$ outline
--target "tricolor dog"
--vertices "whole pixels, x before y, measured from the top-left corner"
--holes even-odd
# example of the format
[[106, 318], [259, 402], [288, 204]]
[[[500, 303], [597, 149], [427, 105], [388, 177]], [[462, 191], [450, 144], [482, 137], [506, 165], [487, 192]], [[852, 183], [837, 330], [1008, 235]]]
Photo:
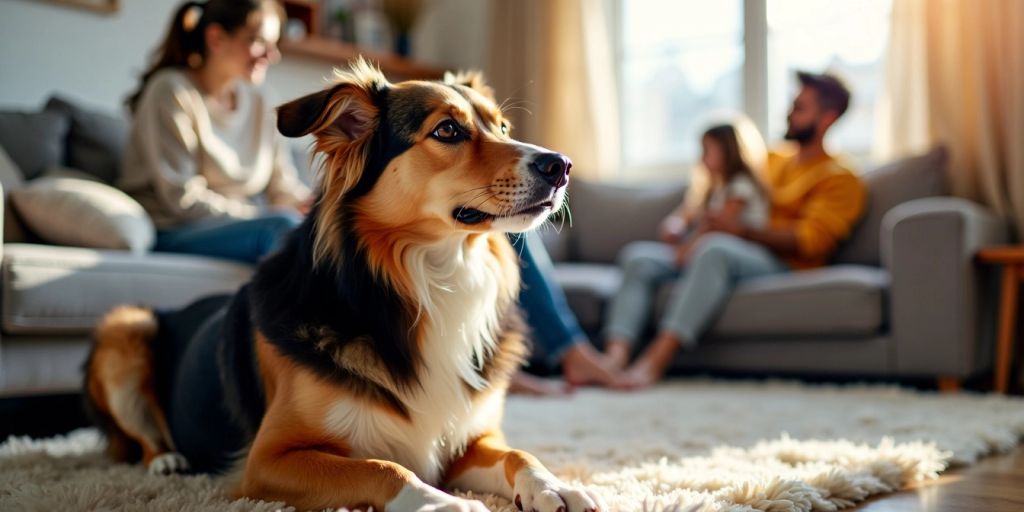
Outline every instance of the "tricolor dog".
[[360, 61], [328, 88], [278, 108], [278, 129], [287, 136], [313, 135], [324, 162], [316, 207], [279, 250], [259, 265], [253, 279], [233, 296], [206, 298], [180, 311], [161, 313], [125, 305], [109, 313], [98, 325], [85, 383], [89, 405], [109, 437], [111, 454], [120, 461], [140, 458], [154, 472], [190, 470], [236, 475], [238, 496], [283, 501], [302, 509], [370, 506], [383, 511], [486, 511], [482, 503], [454, 497], [441, 488], [497, 494], [515, 502], [522, 510], [583, 512], [605, 509], [594, 493], [562, 483], [529, 454], [506, 446], [500, 427], [507, 382], [526, 352], [516, 302], [519, 286], [518, 258], [505, 234], [535, 228], [562, 205], [571, 165], [564, 155], [511, 139], [507, 122], [478, 75], [447, 76], [444, 81], [389, 83], [380, 72]]

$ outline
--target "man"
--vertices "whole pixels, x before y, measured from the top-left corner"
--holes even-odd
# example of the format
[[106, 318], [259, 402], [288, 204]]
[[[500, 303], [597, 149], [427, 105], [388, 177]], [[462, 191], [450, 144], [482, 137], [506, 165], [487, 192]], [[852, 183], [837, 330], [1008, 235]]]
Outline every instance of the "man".
[[[785, 138], [796, 145], [769, 154], [763, 178], [772, 199], [769, 225], [763, 229], [746, 228], [736, 216], [718, 215], [705, 218], [704, 228], [707, 232], [698, 242], [686, 265], [685, 274], [669, 307], [678, 312], [672, 322], [663, 323], [654, 340], [628, 369], [618, 385], [630, 388], [650, 386], [661, 378], [679, 348], [693, 346], [711, 324], [739, 281], [753, 277], [817, 267], [826, 264], [839, 242], [846, 238], [863, 211], [865, 196], [863, 184], [854, 174], [826, 152], [823, 143], [828, 129], [846, 112], [851, 94], [840, 81], [831, 75], [797, 72], [801, 87], [790, 110]], [[606, 351], [611, 358], [622, 361], [632, 340], [621, 336], [609, 338]]]

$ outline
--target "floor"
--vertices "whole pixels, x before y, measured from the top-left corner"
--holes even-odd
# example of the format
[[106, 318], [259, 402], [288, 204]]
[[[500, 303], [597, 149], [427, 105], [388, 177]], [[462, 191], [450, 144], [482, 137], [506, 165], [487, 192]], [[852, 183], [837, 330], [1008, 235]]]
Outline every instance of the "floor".
[[[852, 510], [858, 512], [1024, 512], [1024, 444], [1009, 454], [989, 457], [972, 466], [948, 472], [937, 480], [920, 484], [911, 489], [873, 499]], [[80, 408], [80, 399], [74, 395], [31, 400], [31, 414], [25, 414], [28, 401], [0, 400], [0, 440], [11, 434], [30, 434], [37, 437], [57, 434], [85, 424], [87, 420], [80, 414], [67, 414]], [[26, 421], [32, 417], [37, 421]], [[8, 421], [17, 418], [22, 421]]]
[[852, 510], [859, 512], [1018, 512], [1024, 511], [1024, 447], [1019, 446], [1016, 450], [1008, 454], [984, 459], [977, 464], [960, 470], [952, 470], [937, 480], [921, 484], [912, 489], [870, 500], [865, 504]]

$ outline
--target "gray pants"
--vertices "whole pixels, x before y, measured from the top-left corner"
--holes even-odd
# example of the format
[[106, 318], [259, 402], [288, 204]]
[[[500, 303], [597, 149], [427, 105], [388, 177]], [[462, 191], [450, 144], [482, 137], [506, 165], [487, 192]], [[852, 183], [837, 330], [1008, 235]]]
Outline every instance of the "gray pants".
[[655, 242], [633, 242], [623, 249], [619, 260], [624, 272], [622, 287], [609, 304], [604, 331], [605, 340], [613, 338], [634, 342], [640, 337], [651, 316], [656, 291], [665, 281], [676, 280], [671, 298], [658, 325], [659, 331], [673, 334], [687, 346], [692, 347], [715, 318], [737, 284], [744, 279], [789, 271], [788, 266], [763, 246], [726, 234], [714, 233], [703, 235], [694, 249], [684, 269], [680, 270], [673, 264], [674, 246]]

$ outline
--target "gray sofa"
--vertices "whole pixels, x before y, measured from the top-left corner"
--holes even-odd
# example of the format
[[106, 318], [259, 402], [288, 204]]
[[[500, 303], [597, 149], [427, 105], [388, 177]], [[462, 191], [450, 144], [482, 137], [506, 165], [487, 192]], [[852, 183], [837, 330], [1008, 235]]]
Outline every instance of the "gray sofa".
[[[986, 362], [977, 351], [983, 278], [971, 260], [977, 247], [1004, 241], [1006, 227], [981, 206], [942, 195], [945, 155], [940, 151], [875, 170], [867, 176], [871, 198], [867, 216], [837, 256], [835, 267], [747, 282], [731, 300], [708, 338], [696, 350], [681, 357], [679, 365], [690, 368], [879, 375], [965, 376]], [[8, 201], [3, 201], [4, 225], [0, 265], [0, 398], [75, 392], [80, 387], [80, 368], [89, 347], [88, 333], [98, 317], [114, 305], [128, 303], [175, 308], [207, 294], [233, 291], [251, 275], [251, 267], [203, 257], [57, 246], [46, 243], [25, 229]], [[656, 224], [682, 198], [682, 185], [633, 187], [576, 181], [570, 186], [573, 225], [558, 232], [548, 229], [544, 234], [572, 306], [589, 332], [599, 329], [605, 302], [618, 286], [619, 275], [614, 263], [619, 250], [631, 240], [654, 238]], [[69, 166], [107, 184], [115, 177], [126, 128], [123, 120], [55, 98], [40, 113], [0, 112], [0, 144], [18, 167], [16, 177], [0, 172], [1, 199], [55, 165]]]
[[[677, 369], [788, 374], [917, 377], [961, 379], [990, 364], [984, 326], [991, 322], [986, 313], [988, 275], [972, 260], [979, 247], [1006, 242], [1007, 226], [981, 205], [945, 195], [946, 153], [940, 148], [920, 156], [895, 162], [864, 174], [870, 200], [864, 217], [835, 255], [833, 265], [819, 269], [750, 280], [741, 284], [697, 349], [679, 355]], [[622, 247], [634, 240], [655, 239], [658, 222], [678, 204], [684, 192], [683, 185], [631, 186], [591, 183], [577, 179], [570, 187], [571, 225], [543, 231], [542, 236], [556, 264], [556, 275], [581, 323], [592, 336], [598, 336], [607, 299], [616, 291], [622, 276], [615, 262]], [[659, 308], [665, 304], [670, 285], [659, 290]]]
[[4, 226], [0, 259], [0, 398], [77, 392], [81, 385], [81, 366], [88, 351], [90, 330], [100, 315], [119, 303], [142, 304], [158, 307], [178, 307], [207, 294], [234, 291], [251, 276], [251, 267], [215, 259], [195, 256], [58, 246], [47, 243], [25, 228], [7, 198], [11, 191], [29, 184], [57, 166], [71, 167], [90, 178], [109, 184], [116, 175], [126, 128], [124, 121], [118, 117], [87, 110], [65, 100], [53, 99], [40, 112], [0, 112], [0, 146], [8, 157], [8, 164], [1, 173]]

